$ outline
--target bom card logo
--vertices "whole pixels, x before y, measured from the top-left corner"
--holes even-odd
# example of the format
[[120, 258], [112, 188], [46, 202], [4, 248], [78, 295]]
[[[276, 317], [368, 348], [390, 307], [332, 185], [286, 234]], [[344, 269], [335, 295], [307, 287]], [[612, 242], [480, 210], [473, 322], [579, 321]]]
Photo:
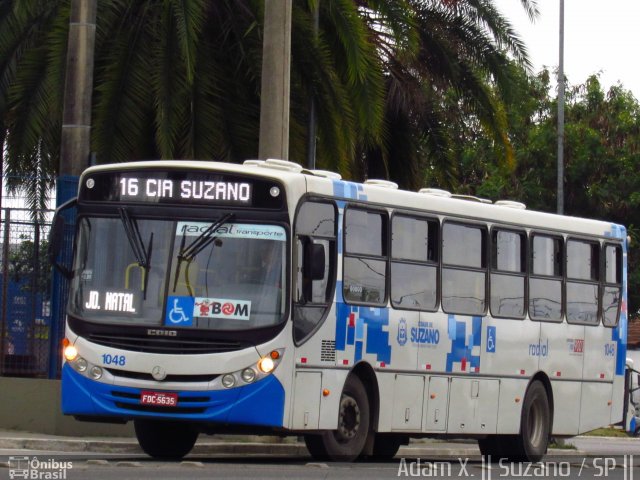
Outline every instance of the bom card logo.
[[251, 302], [247, 301], [230, 299], [222, 299], [195, 297], [193, 316], [201, 318], [231, 319], [236, 320], [250, 320]]

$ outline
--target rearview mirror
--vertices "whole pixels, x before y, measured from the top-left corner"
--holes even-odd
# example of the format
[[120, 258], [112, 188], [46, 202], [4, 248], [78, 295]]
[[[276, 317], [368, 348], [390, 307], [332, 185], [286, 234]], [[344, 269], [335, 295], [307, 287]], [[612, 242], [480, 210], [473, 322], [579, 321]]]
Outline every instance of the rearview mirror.
[[66, 202], [56, 209], [49, 235], [49, 242], [48, 253], [49, 261], [55, 269], [59, 271], [65, 278], [70, 279], [73, 275], [70, 266], [64, 265], [58, 261], [58, 259], [65, 243], [65, 228], [66, 224], [64, 214], [69, 210], [76, 207], [77, 200], [75, 198]]
[[304, 276], [311, 280], [322, 280], [325, 275], [325, 250], [322, 244], [308, 243], [305, 249], [304, 270]]

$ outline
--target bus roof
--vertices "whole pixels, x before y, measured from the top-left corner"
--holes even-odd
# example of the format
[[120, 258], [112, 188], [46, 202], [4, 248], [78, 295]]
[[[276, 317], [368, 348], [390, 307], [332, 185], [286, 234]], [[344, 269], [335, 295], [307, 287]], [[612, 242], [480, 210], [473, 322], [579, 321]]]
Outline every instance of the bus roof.
[[306, 193], [346, 200], [366, 202], [381, 206], [390, 207], [433, 215], [450, 216], [479, 221], [572, 234], [603, 237], [625, 241], [627, 233], [623, 226], [609, 222], [528, 210], [517, 202], [498, 202], [494, 203], [473, 197], [453, 195], [446, 191], [434, 189], [423, 189], [419, 192], [398, 189], [393, 182], [373, 180], [363, 183], [358, 183], [342, 180], [339, 174], [320, 170], [307, 170], [295, 163], [279, 160], [269, 160], [265, 161], [251, 160], [241, 164], [237, 164], [209, 161], [165, 161], [159, 160], [102, 165], [88, 168], [80, 177], [99, 171], [181, 168], [252, 174], [280, 181], [284, 184], [289, 192], [292, 208], [300, 196]]

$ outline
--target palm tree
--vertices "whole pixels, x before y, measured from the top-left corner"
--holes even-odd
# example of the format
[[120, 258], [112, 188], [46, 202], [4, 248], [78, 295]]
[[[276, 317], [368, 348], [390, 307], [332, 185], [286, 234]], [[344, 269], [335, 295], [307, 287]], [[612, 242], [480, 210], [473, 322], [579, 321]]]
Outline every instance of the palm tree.
[[[508, 22], [495, 8], [490, 0], [410, 0], [410, 6], [414, 13], [415, 28], [418, 38], [414, 57], [395, 55], [393, 51], [385, 50], [385, 69], [386, 87], [385, 124], [388, 135], [387, 142], [365, 153], [365, 167], [374, 176], [389, 176], [403, 186], [416, 188], [422, 186], [428, 170], [428, 178], [443, 187], [456, 187], [456, 166], [453, 155], [455, 139], [451, 125], [476, 122], [482, 126], [486, 134], [494, 139], [496, 161], [513, 166], [513, 152], [509, 141], [506, 108], [518, 96], [513, 90], [518, 87], [511, 61], [530, 69], [525, 47]], [[537, 14], [536, 1], [522, 0], [522, 4], [532, 20]]]
[[[318, 167], [339, 170], [345, 177], [389, 176], [410, 187], [420, 180], [419, 170], [429, 165], [446, 166], [449, 144], [446, 119], [474, 115], [498, 140], [509, 159], [502, 99], [509, 87], [509, 75], [503, 70], [508, 52], [520, 61], [526, 61], [523, 46], [489, 0], [310, 0], [293, 2], [290, 155], [292, 159], [304, 159], [309, 95], [315, 98], [318, 114]], [[236, 162], [256, 156], [258, 143], [263, 0], [107, 0], [99, 2], [94, 81], [92, 147], [100, 163], [153, 158], [196, 158]], [[5, 160], [7, 174], [39, 179], [30, 183], [33, 196], [42, 185], [50, 185], [58, 164], [69, 9], [67, 0], [16, 1], [0, 0], [0, 120], [6, 129]], [[320, 1], [320, 30], [316, 42], [312, 12]], [[534, 13], [535, 0], [522, 0], [523, 5]], [[17, 180], [14, 186], [25, 186], [24, 180]]]

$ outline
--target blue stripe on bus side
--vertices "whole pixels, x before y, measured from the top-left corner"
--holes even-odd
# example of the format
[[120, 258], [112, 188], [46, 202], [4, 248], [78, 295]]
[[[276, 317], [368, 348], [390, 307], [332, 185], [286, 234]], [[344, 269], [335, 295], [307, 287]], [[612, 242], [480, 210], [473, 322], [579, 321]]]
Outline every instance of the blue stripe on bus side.
[[467, 321], [457, 321], [455, 315], [450, 314], [448, 317], [448, 335], [451, 341], [451, 351], [447, 353], [446, 362], [446, 372], [452, 372], [454, 363], [462, 362], [463, 358], [469, 364], [471, 371], [480, 367], [480, 355], [473, 355], [473, 351], [474, 347], [480, 347], [482, 338], [482, 317], [476, 316], [472, 317], [471, 330], [468, 336], [466, 333]]
[[[345, 351], [348, 346], [355, 346], [354, 357], [353, 361], [356, 362], [362, 359], [362, 351], [376, 356], [376, 361], [391, 364], [391, 347], [389, 339], [389, 332], [383, 329], [389, 325], [389, 308], [381, 308], [350, 306], [341, 301], [336, 303], [336, 327], [335, 338], [337, 351]], [[338, 290], [342, 289], [342, 283], [338, 281]], [[353, 317], [353, 327], [349, 322], [350, 317]]]
[[[226, 423], [280, 427], [283, 426], [284, 406], [285, 395], [283, 387], [275, 376], [271, 375], [253, 384], [231, 389], [206, 391], [180, 391], [155, 388], [136, 388], [117, 386], [92, 381], [72, 369], [69, 365], [65, 363], [62, 374], [62, 409], [64, 414], [73, 415], [107, 416], [130, 419], [135, 418], [155, 418], [178, 419], [216, 423]], [[140, 411], [124, 408], [115, 404], [138, 406], [140, 394], [142, 390], [178, 392], [179, 402], [176, 412], [182, 407], [201, 408], [205, 411], [199, 413], [183, 413]]]

